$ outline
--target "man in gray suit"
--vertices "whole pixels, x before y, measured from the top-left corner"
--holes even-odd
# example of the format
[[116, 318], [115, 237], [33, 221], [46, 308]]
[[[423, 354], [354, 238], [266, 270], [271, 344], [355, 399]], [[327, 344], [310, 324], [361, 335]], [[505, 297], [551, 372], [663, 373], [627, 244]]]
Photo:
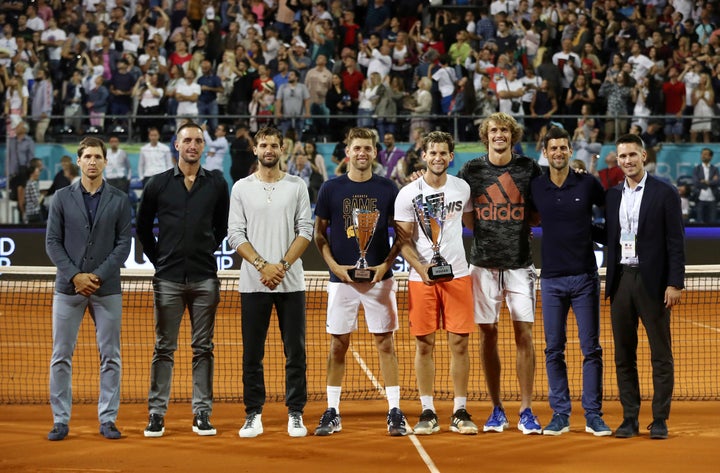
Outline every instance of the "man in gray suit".
[[83, 173], [80, 181], [58, 191], [51, 204], [46, 233], [46, 252], [57, 268], [53, 306], [53, 349], [50, 367], [50, 402], [55, 423], [48, 435], [48, 440], [62, 440], [67, 436], [72, 404], [72, 357], [81, 323], [87, 307], [95, 324], [96, 338], [100, 356], [100, 392], [98, 407], [101, 434], [107, 439], [118, 439], [121, 435], [115, 425], [119, 405], [121, 369], [120, 338], [122, 304], [120, 270], [129, 253], [131, 244], [131, 213], [127, 195], [104, 182], [103, 171], [107, 163], [106, 149], [102, 140], [91, 136], [82, 140], [78, 149], [77, 163]]

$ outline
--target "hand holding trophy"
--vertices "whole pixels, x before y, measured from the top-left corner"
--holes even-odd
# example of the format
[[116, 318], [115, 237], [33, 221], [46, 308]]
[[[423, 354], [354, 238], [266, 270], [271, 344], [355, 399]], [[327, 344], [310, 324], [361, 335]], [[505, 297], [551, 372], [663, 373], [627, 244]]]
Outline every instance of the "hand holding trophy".
[[381, 213], [377, 210], [372, 211], [361, 209], [353, 209], [352, 214], [355, 237], [359, 247], [360, 256], [354, 268], [348, 269], [348, 274], [353, 281], [358, 282], [369, 282], [373, 280], [375, 275], [375, 270], [369, 269], [366, 257], [367, 251], [375, 231]]
[[423, 195], [420, 194], [413, 199], [413, 206], [415, 210], [418, 226], [431, 243], [433, 251], [433, 255], [428, 270], [428, 276], [431, 280], [440, 281], [445, 281], [452, 280], [454, 276], [451, 266], [440, 253], [440, 247], [442, 240], [444, 226], [447, 215], [447, 210], [445, 206], [444, 193], [439, 193], [430, 195], [423, 199]]

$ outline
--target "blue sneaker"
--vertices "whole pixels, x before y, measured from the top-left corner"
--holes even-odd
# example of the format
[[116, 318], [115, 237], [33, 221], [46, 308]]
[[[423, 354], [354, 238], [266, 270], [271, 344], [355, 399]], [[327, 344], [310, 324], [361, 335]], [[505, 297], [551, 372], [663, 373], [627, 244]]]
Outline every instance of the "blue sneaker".
[[106, 422], [101, 424], [99, 428], [100, 434], [107, 439], [115, 440], [121, 438], [121, 432], [117, 428], [114, 422], [110, 421], [111, 422]]
[[69, 428], [67, 424], [61, 423], [54, 423], [52, 430], [48, 434], [47, 438], [51, 441], [59, 441], [65, 439], [69, 432]]
[[594, 415], [587, 418], [586, 424], [585, 431], [599, 437], [604, 436], [608, 436], [612, 435], [612, 431], [603, 420], [599, 415]]
[[549, 424], [543, 429], [542, 434], [550, 436], [558, 436], [564, 433], [569, 432], [570, 428], [569, 417], [566, 415], [558, 413], [554, 413], [552, 418]]
[[518, 430], [522, 431], [523, 435], [534, 434], [542, 434], [542, 428], [538, 421], [537, 417], [533, 414], [531, 408], [527, 408], [520, 413], [520, 418], [518, 424]]
[[483, 432], [487, 432], [491, 431], [498, 432], [503, 432], [505, 428], [509, 428], [509, 423], [504, 410], [501, 406], [494, 406], [493, 410], [491, 414], [483, 427]]

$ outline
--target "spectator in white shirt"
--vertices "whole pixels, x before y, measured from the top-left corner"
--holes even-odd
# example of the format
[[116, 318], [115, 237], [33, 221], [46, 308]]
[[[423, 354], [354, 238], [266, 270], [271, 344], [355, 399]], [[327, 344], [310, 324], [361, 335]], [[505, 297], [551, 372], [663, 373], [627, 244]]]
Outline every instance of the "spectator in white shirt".
[[654, 68], [655, 64], [650, 58], [642, 54], [641, 53], [641, 46], [639, 41], [634, 41], [631, 46], [631, 53], [626, 62], [632, 65], [632, 76], [636, 82], [639, 82], [648, 75], [650, 71]]
[[149, 139], [149, 143], [141, 147], [138, 165], [138, 174], [143, 183], [143, 187], [145, 187], [150, 178], [173, 167], [173, 160], [169, 146], [159, 142], [160, 134], [156, 128], [151, 128], [148, 133]]
[[17, 54], [18, 48], [16, 40], [13, 34], [13, 27], [8, 23], [3, 28], [3, 35], [0, 39], [0, 64], [6, 67], [10, 66], [12, 58]]
[[229, 150], [229, 144], [226, 138], [226, 125], [220, 123], [215, 130], [215, 139], [213, 140], [207, 130], [207, 125], [202, 125], [203, 132], [207, 153], [204, 166], [203, 167], [207, 170], [217, 170], [224, 174], [224, 160]]
[[184, 74], [185, 80], [178, 83], [175, 89], [175, 98], [177, 102], [177, 124], [178, 128], [184, 122], [187, 117], [197, 117], [199, 113], [197, 103], [198, 98], [201, 93], [201, 87], [195, 81], [196, 73], [191, 67]]
[[391, 47], [386, 43], [375, 47], [375, 43], [379, 43], [379, 36], [373, 33], [369, 42], [361, 46], [358, 58], [358, 63], [367, 68], [366, 77], [370, 77], [373, 72], [378, 72], [383, 80], [389, 74], [392, 64]]
[[34, 5], [29, 5], [27, 9], [27, 21], [26, 26], [30, 29], [37, 32], [43, 32], [46, 27], [44, 20], [37, 15], [37, 11]]
[[513, 116], [517, 119], [522, 117], [525, 114], [522, 106], [522, 98], [527, 90], [525, 86], [521, 80], [517, 79], [517, 69], [511, 66], [506, 72], [506, 79], [497, 83], [496, 88], [497, 94], [499, 98], [499, 111]]
[[107, 162], [104, 172], [105, 178], [110, 185], [121, 190], [128, 194], [131, 175], [131, 168], [126, 151], [119, 148], [120, 141], [118, 135], [110, 135], [108, 142], [109, 147], [106, 154]]

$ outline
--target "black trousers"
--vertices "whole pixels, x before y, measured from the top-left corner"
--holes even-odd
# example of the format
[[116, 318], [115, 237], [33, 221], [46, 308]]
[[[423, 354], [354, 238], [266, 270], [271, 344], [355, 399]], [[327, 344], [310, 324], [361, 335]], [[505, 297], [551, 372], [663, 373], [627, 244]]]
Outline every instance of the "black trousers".
[[243, 399], [246, 413], [261, 413], [266, 399], [263, 361], [265, 352], [265, 343], [270, 323], [273, 305], [276, 309], [286, 361], [285, 368], [286, 405], [290, 413], [294, 411], [302, 413], [307, 402], [306, 360], [305, 341], [306, 328], [305, 307], [305, 291], [284, 293], [241, 293], [241, 306], [243, 353]]
[[670, 309], [666, 308], [662, 299], [648, 294], [642, 282], [640, 273], [638, 268], [623, 266], [619, 284], [611, 304], [611, 318], [615, 348], [615, 359], [617, 380], [624, 417], [638, 418], [641, 400], [637, 366], [638, 320], [642, 320], [647, 336], [651, 353], [653, 388], [652, 411], [654, 419], [668, 419], [674, 383], [674, 364], [672, 350], [670, 327]]

